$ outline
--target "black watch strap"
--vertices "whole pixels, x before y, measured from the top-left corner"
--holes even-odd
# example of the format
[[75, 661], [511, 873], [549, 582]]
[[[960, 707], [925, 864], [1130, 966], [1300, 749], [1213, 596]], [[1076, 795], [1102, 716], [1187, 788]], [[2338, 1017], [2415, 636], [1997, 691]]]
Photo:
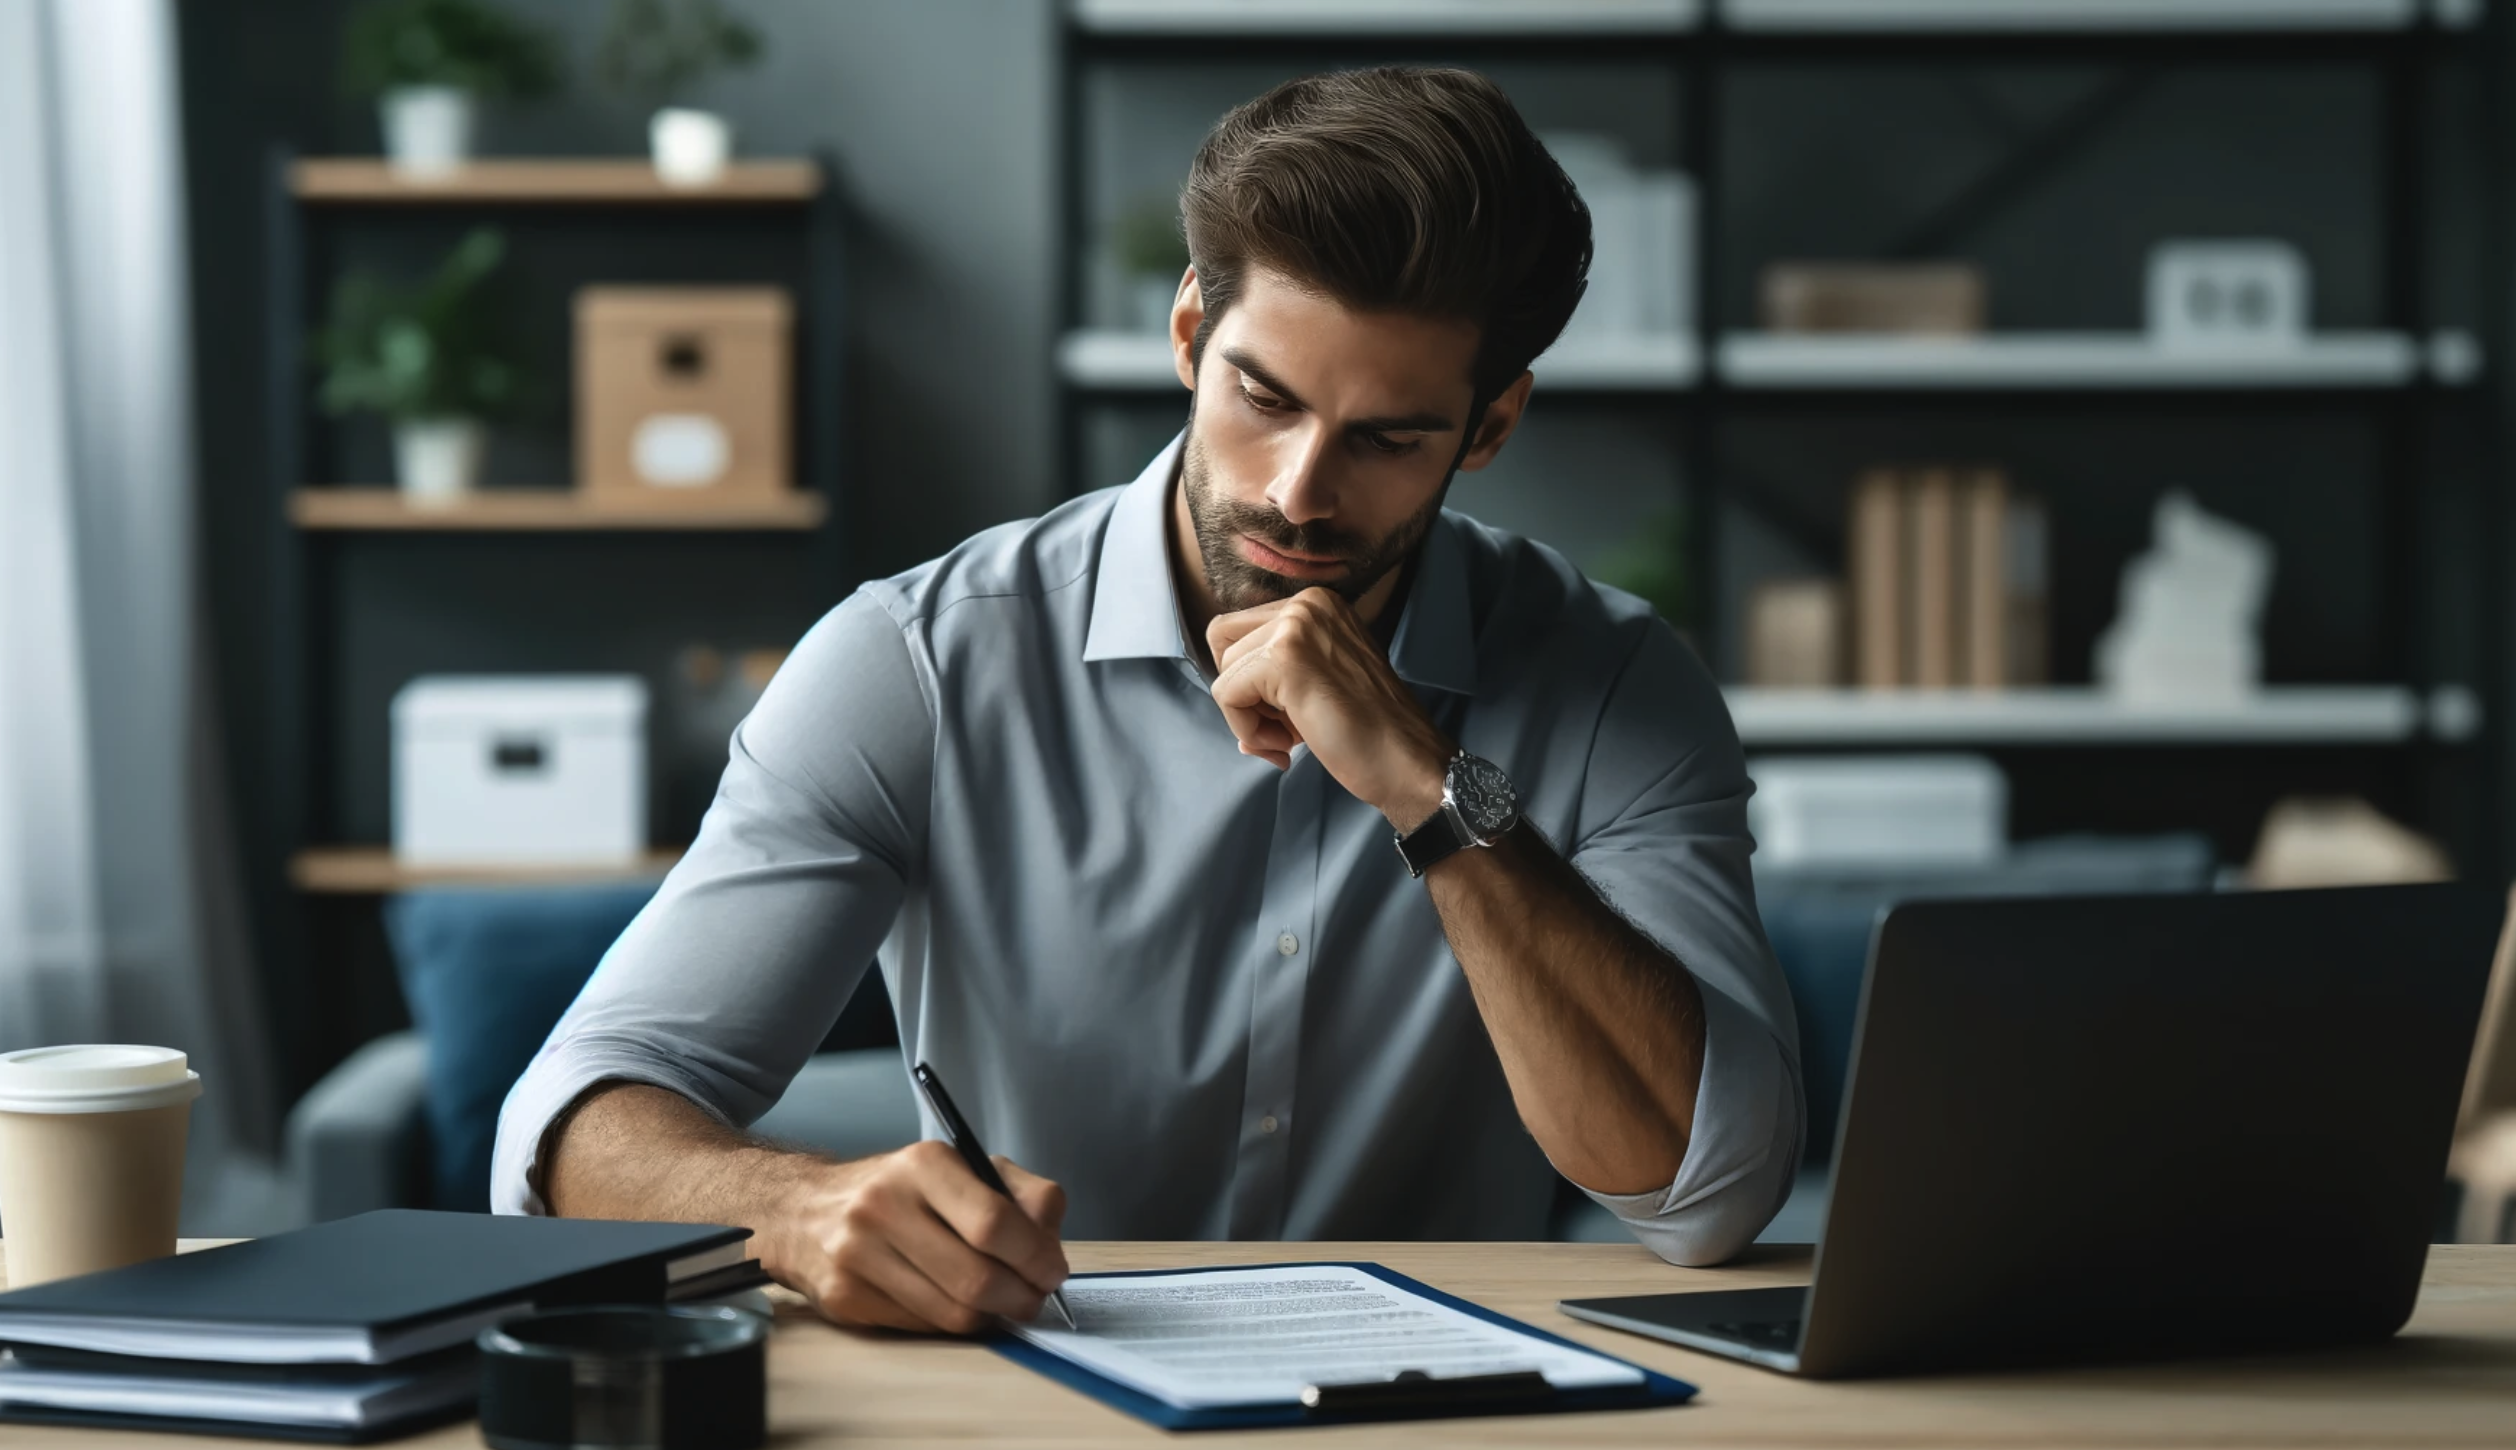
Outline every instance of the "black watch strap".
[[1454, 809], [1446, 799], [1432, 816], [1412, 831], [1396, 837], [1396, 847], [1412, 877], [1421, 878], [1433, 865], [1476, 843]]

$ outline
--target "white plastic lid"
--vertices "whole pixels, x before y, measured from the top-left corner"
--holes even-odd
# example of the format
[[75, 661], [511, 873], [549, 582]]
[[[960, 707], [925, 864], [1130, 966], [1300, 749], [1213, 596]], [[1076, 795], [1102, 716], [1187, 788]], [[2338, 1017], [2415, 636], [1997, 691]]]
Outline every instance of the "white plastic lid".
[[442, 675], [413, 677], [395, 695], [389, 710], [396, 729], [426, 733], [443, 729], [594, 730], [642, 730], [648, 709], [648, 691], [644, 679], [634, 675], [517, 675], [461, 676]]
[[0, 1112], [67, 1114], [140, 1110], [189, 1101], [202, 1092], [198, 1073], [189, 1069], [187, 1054], [175, 1049], [123, 1044], [89, 1044], [33, 1048], [0, 1055]]

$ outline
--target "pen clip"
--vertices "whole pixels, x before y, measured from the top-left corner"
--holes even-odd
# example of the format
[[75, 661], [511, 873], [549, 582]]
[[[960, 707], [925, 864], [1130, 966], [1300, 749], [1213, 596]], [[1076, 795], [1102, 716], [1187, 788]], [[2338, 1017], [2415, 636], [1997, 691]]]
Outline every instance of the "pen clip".
[[1412, 1368], [1385, 1380], [1304, 1386], [1299, 1398], [1305, 1410], [1317, 1413], [1389, 1413], [1424, 1408], [1450, 1409], [1500, 1407], [1538, 1402], [1556, 1395], [1556, 1387], [1536, 1370], [1440, 1378]]

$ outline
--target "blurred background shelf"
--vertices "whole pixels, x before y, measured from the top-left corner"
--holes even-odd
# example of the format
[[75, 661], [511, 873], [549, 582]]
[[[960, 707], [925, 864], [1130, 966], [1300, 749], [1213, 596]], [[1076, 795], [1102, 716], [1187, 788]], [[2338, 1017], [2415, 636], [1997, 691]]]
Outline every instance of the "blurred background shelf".
[[1689, 31], [1702, 23], [1702, 0], [1076, 0], [1073, 15], [1081, 29], [1100, 34], [1163, 36], [1254, 36], [1419, 35], [1437, 37], [1486, 35], [1664, 33]]
[[[1725, 694], [1743, 742], [1751, 748], [1773, 746], [1897, 744], [1994, 745], [2274, 744], [2359, 745], [2412, 742], [2430, 728], [2432, 713], [2414, 690], [2397, 686], [2271, 686], [2241, 704], [2160, 706], [2124, 702], [2089, 687], [1984, 692], [1799, 690], [1732, 687]], [[2468, 735], [2478, 721], [2439, 719]]]
[[289, 516], [297, 528], [315, 530], [442, 532], [521, 531], [808, 531], [820, 528], [828, 516], [828, 500], [818, 492], [798, 490], [774, 498], [626, 506], [601, 502], [569, 489], [515, 489], [482, 490], [454, 503], [435, 506], [416, 506], [395, 488], [344, 487], [299, 488], [289, 498]]
[[[1565, 341], [1535, 363], [1534, 372], [1548, 387], [1603, 392], [1640, 392], [1674, 390], [1694, 386], [1701, 372], [1697, 346], [1692, 335], [1675, 333]], [[1063, 336], [1058, 351], [1059, 372], [1069, 385], [1102, 391], [1167, 393], [1180, 390], [1167, 337], [1158, 334], [1108, 329], [1078, 329]]]
[[292, 163], [288, 177], [291, 192], [302, 201], [317, 203], [450, 204], [461, 203], [710, 205], [808, 202], [822, 191], [822, 170], [811, 160], [756, 160], [731, 163], [719, 181], [700, 187], [666, 186], [645, 159], [572, 158], [475, 160], [441, 177], [412, 178], [375, 158], [307, 158]]
[[[2257, 31], [2398, 30], [2418, 24], [2428, 9], [2420, 0], [1725, 0], [1721, 17], [1730, 28], [1749, 31], [1886, 32]], [[2441, 20], [2470, 24], [2479, 6], [2451, 3], [2436, 7]]]
[[1724, 381], [1739, 388], [1788, 389], [1875, 388], [2052, 389], [2375, 389], [2408, 387], [2422, 376], [2420, 353], [2412, 338], [2399, 332], [2334, 332], [2313, 337], [2291, 350], [2217, 353], [2159, 348], [2143, 334], [2060, 333], [1952, 338], [1927, 338], [1730, 333], [1719, 342], [1719, 364]]
[[660, 878], [681, 858], [680, 849], [651, 850], [633, 861], [600, 865], [450, 867], [409, 865], [399, 861], [389, 847], [334, 846], [301, 850], [290, 860], [290, 878], [298, 890], [316, 894], [377, 895], [430, 886], [473, 885], [526, 885], [541, 886], [639, 881]]

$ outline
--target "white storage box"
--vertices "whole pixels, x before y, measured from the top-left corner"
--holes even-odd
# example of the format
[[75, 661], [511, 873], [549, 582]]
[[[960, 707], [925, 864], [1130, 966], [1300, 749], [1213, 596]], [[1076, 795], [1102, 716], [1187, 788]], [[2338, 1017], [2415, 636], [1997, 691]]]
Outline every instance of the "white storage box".
[[634, 860], [646, 845], [646, 685], [635, 676], [518, 676], [423, 676], [406, 685], [392, 701], [392, 817], [395, 855], [412, 864], [451, 865], [616, 863]]
[[1761, 757], [1748, 763], [1756, 788], [1747, 813], [1761, 864], [1775, 866], [1972, 866], [1998, 861], [2006, 847], [2007, 782], [1999, 767], [1985, 757], [1965, 754]]

